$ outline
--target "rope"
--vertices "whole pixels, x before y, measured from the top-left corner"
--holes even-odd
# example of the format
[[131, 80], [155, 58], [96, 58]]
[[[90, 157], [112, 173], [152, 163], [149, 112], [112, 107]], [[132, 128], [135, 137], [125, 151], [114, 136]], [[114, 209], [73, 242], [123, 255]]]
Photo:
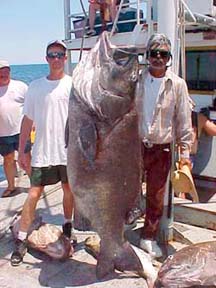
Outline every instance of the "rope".
[[[14, 215], [12, 219], [7, 226], [2, 229], [0, 236], [0, 240], [4, 238], [9, 230], [11, 230], [12, 227], [14, 223], [18, 218], [18, 217], [22, 212], [22, 208], [21, 210], [17, 210], [19, 211]], [[61, 189], [61, 186], [60, 185], [56, 185], [56, 187], [55, 187], [49, 191], [45, 192], [47, 193], [42, 193], [41, 197], [40, 197], [38, 202], [44, 198], [45, 198], [54, 193], [60, 189]]]
[[124, 0], [121, 0], [117, 11], [115, 19], [113, 25], [110, 35], [110, 37], [112, 37], [117, 26], [117, 23], [119, 18], [120, 12], [122, 8]]
[[9, 230], [11, 230], [11, 229], [13, 225], [16, 221], [17, 220], [19, 215], [21, 214], [22, 210], [19, 210], [14, 216], [10, 222], [9, 222], [8, 226], [4, 228], [0, 236], [0, 240], [4, 238]]
[[82, 0], [80, 0], [81, 7], [83, 11], [85, 17], [84, 20], [83, 35], [82, 34], [81, 46], [80, 50], [79, 61], [81, 60], [82, 56], [83, 49], [85, 36], [85, 30], [88, 18], [88, 16], [85, 10], [84, 5]]
[[140, 54], [138, 53], [136, 53], [124, 50], [120, 48], [117, 48], [116, 50], [128, 55], [132, 55], [137, 56]]

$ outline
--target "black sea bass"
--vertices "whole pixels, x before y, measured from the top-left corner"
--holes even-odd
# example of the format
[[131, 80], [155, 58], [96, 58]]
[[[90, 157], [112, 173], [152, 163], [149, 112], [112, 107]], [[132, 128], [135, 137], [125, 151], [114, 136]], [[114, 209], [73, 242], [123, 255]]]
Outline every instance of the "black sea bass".
[[[125, 241], [123, 228], [126, 214], [133, 206], [135, 200], [141, 189], [140, 165], [141, 161], [139, 136], [138, 131], [138, 119], [135, 106], [135, 88], [138, 75], [138, 60], [134, 49], [120, 49], [110, 44], [107, 32], [104, 32], [94, 47], [76, 67], [73, 73], [73, 86], [69, 106], [69, 128], [68, 151], [68, 176], [75, 198], [76, 207], [80, 213], [90, 221], [93, 228], [99, 235], [101, 239], [100, 248], [96, 271], [98, 278], [102, 278], [114, 270], [143, 271], [143, 266], [140, 260], [129, 243]], [[155, 274], [153, 268], [150, 264], [145, 272], [147, 276]]]
[[199, 243], [191, 245], [180, 250], [173, 255], [168, 257], [164, 263], [159, 271], [157, 280], [154, 287], [159, 288], [163, 287], [166, 288], [184, 288], [188, 287], [211, 288], [216, 287], [216, 241], [209, 242]]

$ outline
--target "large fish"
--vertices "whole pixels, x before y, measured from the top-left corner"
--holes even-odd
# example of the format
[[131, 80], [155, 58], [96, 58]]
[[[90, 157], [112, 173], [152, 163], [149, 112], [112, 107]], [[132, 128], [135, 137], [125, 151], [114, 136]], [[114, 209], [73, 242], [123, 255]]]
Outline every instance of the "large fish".
[[[131, 246], [125, 241], [123, 228], [127, 212], [133, 207], [135, 200], [141, 189], [140, 165], [141, 161], [137, 114], [135, 106], [135, 88], [138, 75], [138, 60], [134, 50], [126, 49], [120, 50], [109, 42], [108, 35], [105, 31], [101, 36], [96, 45], [76, 67], [73, 73], [72, 81], [73, 85], [69, 105], [68, 175], [75, 198], [75, 204], [80, 214], [89, 220], [94, 230], [98, 232], [101, 239], [100, 252], [97, 263], [96, 272], [98, 278], [102, 278], [116, 269], [122, 271], [126, 270], [139, 271], [143, 270], [143, 265]], [[148, 268], [153, 272], [147, 273], [155, 276], [153, 267]]]
[[159, 288], [161, 287], [168, 288], [172, 287], [173, 288], [198, 287], [207, 287], [211, 288], [216, 287], [216, 241], [211, 241], [213, 242], [208, 242], [195, 244], [191, 245], [180, 250], [174, 254], [168, 257], [161, 267], [159, 271], [157, 280], [155, 283], [155, 288]]

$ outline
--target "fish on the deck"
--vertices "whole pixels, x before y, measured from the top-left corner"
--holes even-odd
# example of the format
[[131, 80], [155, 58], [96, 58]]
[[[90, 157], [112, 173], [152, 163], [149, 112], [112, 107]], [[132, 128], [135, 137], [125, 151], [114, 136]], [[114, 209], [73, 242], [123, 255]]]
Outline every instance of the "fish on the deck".
[[[65, 259], [71, 257], [73, 253], [73, 248], [71, 244], [69, 239], [65, 236], [59, 228], [53, 224], [46, 223], [42, 221], [42, 217], [37, 215], [36, 216], [30, 227], [28, 231], [27, 242], [28, 246], [34, 249], [44, 253], [55, 259]], [[17, 216], [16, 214], [12, 222], [11, 227], [12, 233], [15, 239], [19, 238], [18, 237], [18, 233], [20, 225], [20, 212]]]
[[199, 243], [191, 245], [182, 249], [178, 251], [174, 254], [168, 257], [161, 267], [158, 273], [158, 277], [155, 283], [155, 288], [159, 288], [161, 287], [168, 288], [172, 287], [173, 288], [198, 287], [212, 287], [210, 288], [216, 287], [216, 241], [208, 241], [210, 242]]
[[68, 177], [74, 194], [76, 209], [91, 222], [91, 225], [101, 238], [100, 249], [96, 270], [97, 277], [102, 278], [115, 270], [142, 271], [143, 266], [135, 251], [124, 238], [124, 223], [127, 212], [133, 207], [135, 199], [141, 190], [141, 153], [138, 126], [138, 118], [135, 105], [135, 89], [138, 76], [138, 59], [135, 49], [119, 49], [111, 44], [108, 38], [108, 34], [104, 32], [95, 46], [75, 68], [72, 79], [73, 85], [69, 105], [68, 170]]

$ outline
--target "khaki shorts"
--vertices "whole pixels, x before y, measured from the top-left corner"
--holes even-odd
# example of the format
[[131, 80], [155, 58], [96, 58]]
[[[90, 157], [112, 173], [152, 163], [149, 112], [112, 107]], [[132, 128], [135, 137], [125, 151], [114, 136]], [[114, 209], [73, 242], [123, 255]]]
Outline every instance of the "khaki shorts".
[[59, 182], [60, 181], [63, 183], [68, 183], [68, 180], [66, 166], [62, 165], [56, 165], [58, 166], [39, 167], [32, 167], [31, 174], [30, 178], [31, 186], [43, 186], [55, 184]]

